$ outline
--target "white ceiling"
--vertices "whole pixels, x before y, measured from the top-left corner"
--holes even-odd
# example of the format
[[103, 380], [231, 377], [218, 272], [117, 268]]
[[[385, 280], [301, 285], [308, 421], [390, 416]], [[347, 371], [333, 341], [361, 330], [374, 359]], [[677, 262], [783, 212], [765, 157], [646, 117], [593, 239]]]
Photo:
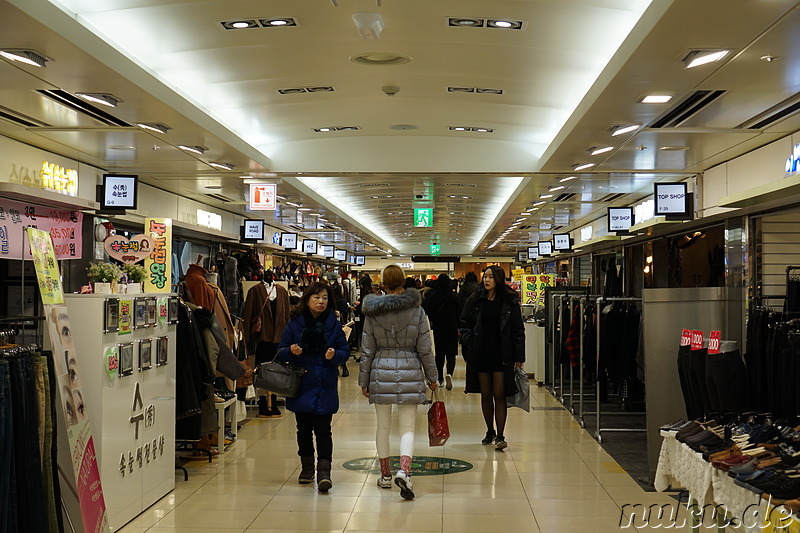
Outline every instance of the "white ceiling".
[[[741, 124], [798, 93], [796, 29], [800, 18], [795, 0], [498, 0], [491, 2], [475, 0], [202, 1], [178, 0], [4, 0], [0, 2], [0, 47], [36, 49], [53, 59], [43, 70], [0, 60], [0, 106], [44, 123], [50, 127], [24, 127], [0, 119], [0, 134], [110, 170], [138, 172], [147, 183], [236, 212], [244, 212], [245, 174], [280, 182], [279, 193], [374, 246], [367, 252], [425, 253], [432, 241], [442, 244], [442, 254], [478, 255], [554, 185], [576, 195], [561, 203], [548, 199], [521, 227], [568, 217], [564, 231], [604, 214], [607, 205], [626, 205], [651, 194], [653, 181], [685, 178], [799, 129], [800, 121], [794, 113], [764, 129], [748, 129]], [[123, 101], [108, 113], [126, 122], [161, 122], [173, 127], [165, 136], [134, 127], [108, 127], [35, 92], [42, 89], [111, 93]], [[722, 96], [676, 127], [652, 128], [652, 123], [697, 90], [723, 90]], [[386, 26], [378, 41], [361, 40], [351, 16], [360, 12], [380, 13]], [[523, 29], [448, 27], [447, 17], [473, 17], [523, 21]], [[689, 70], [680, 61], [689, 49], [730, 48], [724, 61]], [[220, 21], [294, 16], [298, 26], [225, 30]], [[406, 65], [372, 66], [353, 63], [349, 57], [366, 52], [390, 52], [412, 58]], [[409, 212], [422, 206], [434, 206], [435, 227], [408, 230]], [[503, 254], [525, 246], [531, 231], [519, 229], [490, 251]], [[674, 96], [669, 104], [640, 104], [636, 99], [650, 92]], [[644, 126], [635, 133], [612, 138], [609, 127], [632, 122]], [[280, 95], [278, 89], [330, 86], [334, 91]], [[448, 92], [447, 87], [502, 89], [503, 94]], [[175, 148], [180, 144], [207, 146], [207, 153], [196, 157]], [[230, 173], [212, 168], [207, 161], [224, 161], [237, 165]], [[356, 131], [314, 132], [315, 127], [358, 126]], [[592, 158], [588, 148], [613, 145], [614, 150]], [[573, 173], [574, 163], [596, 162], [591, 171]], [[493, 132], [451, 131], [449, 126], [484, 128]], [[271, 222], [287, 224], [286, 206]], [[383, 86], [400, 87], [393, 97], [382, 93]], [[611, 193], [622, 193], [612, 204], [600, 199]], [[207, 193], [220, 194], [231, 202], [208, 199]], [[664, 146], [686, 147], [678, 151], [661, 151]]]

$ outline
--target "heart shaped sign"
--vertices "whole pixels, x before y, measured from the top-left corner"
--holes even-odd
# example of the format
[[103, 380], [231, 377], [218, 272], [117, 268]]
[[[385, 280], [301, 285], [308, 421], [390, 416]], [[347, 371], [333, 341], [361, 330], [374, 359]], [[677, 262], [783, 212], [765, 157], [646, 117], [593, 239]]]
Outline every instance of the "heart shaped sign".
[[152, 251], [152, 238], [144, 234], [138, 234], [129, 239], [120, 235], [111, 235], [104, 240], [104, 247], [107, 253], [115, 259], [127, 264], [132, 264], [141, 261], [150, 255]]

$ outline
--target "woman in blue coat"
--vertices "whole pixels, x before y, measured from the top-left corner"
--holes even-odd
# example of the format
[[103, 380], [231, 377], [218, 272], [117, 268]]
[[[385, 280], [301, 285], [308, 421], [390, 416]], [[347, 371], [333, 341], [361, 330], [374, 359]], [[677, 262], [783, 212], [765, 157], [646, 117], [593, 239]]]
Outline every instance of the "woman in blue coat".
[[315, 281], [306, 290], [282, 334], [277, 354], [280, 360], [305, 369], [299, 393], [295, 398], [287, 398], [286, 408], [295, 413], [297, 430], [298, 454], [301, 459], [302, 468], [297, 482], [303, 484], [313, 483], [314, 478], [314, 436], [316, 436], [316, 448], [317, 456], [316, 473], [319, 492], [326, 492], [332, 487], [331, 468], [333, 446], [331, 428], [332, 415], [338, 411], [339, 403], [337, 387], [337, 366], [344, 364], [351, 353], [340, 322], [336, 318], [333, 308], [335, 298], [330, 286]]

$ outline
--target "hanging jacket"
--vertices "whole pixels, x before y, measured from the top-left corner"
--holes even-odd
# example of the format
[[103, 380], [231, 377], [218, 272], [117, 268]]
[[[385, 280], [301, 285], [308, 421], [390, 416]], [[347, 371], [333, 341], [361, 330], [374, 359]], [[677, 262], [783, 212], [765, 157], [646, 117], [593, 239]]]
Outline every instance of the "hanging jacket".
[[213, 381], [213, 374], [209, 370], [209, 365], [203, 341], [192, 312], [186, 304], [179, 304], [179, 319], [177, 330], [176, 370], [176, 438], [180, 440], [199, 440], [201, 433], [201, 404], [209, 399], [208, 394], [208, 387]]
[[[301, 380], [300, 392], [295, 398], [286, 398], [286, 408], [292, 412], [320, 415], [334, 414], [339, 410], [339, 400], [337, 387], [338, 379], [337, 366], [345, 363], [350, 356], [350, 349], [341, 326], [334, 313], [329, 309], [323, 316], [321, 321], [310, 319], [310, 315], [303, 314], [291, 319], [283, 331], [277, 353], [278, 360], [303, 367], [306, 371]], [[300, 345], [304, 351], [298, 356], [291, 354], [290, 347], [294, 344]], [[332, 359], [325, 359], [325, 354], [328, 348], [333, 348], [335, 353]]]
[[426, 404], [426, 379], [430, 382], [439, 381], [432, 348], [430, 328], [426, 315], [421, 307], [421, 294], [415, 290], [407, 290], [402, 294], [370, 295], [365, 297], [361, 307], [365, 317], [362, 339], [362, 358], [359, 377], [359, 386], [368, 388], [370, 403], [385, 404]]
[[206, 270], [200, 266], [194, 264], [189, 266], [187, 273], [184, 279], [184, 283], [191, 294], [191, 302], [198, 306], [211, 310], [214, 305], [214, 295], [205, 277]]
[[[242, 329], [246, 342], [250, 345], [252, 341], [263, 341], [273, 343], [280, 343], [282, 332], [289, 320], [290, 307], [288, 291], [278, 284], [272, 284], [277, 292], [274, 316], [273, 313], [272, 304], [268, 299], [268, 292], [263, 282], [251, 288], [248, 292], [244, 308]], [[257, 321], [256, 317], [261, 312], [261, 331], [253, 333], [251, 329]]]

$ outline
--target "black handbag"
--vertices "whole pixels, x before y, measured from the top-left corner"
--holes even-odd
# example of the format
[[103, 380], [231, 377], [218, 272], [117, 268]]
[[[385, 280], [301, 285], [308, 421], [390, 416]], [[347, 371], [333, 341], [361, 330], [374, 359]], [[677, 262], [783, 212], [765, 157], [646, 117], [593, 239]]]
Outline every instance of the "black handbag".
[[300, 389], [301, 379], [307, 370], [277, 361], [277, 354], [270, 362], [262, 363], [256, 367], [254, 375], [254, 384], [256, 388], [261, 389], [290, 398], [296, 397], [299, 393]]

